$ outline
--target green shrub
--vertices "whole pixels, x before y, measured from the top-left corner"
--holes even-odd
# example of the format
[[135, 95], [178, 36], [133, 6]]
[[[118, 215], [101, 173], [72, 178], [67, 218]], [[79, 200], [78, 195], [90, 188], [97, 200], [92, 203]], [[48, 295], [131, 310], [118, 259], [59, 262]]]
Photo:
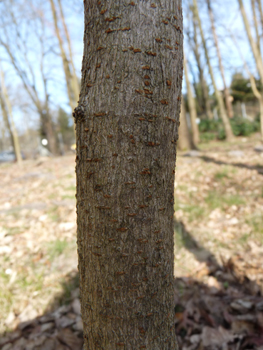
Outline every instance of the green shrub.
[[224, 140], [226, 137], [225, 131], [223, 127], [221, 125], [218, 131], [217, 138], [219, 140]]
[[217, 136], [216, 133], [208, 132], [204, 132], [206, 133], [202, 133], [201, 132], [200, 137], [201, 142], [208, 142], [216, 139]]
[[199, 128], [200, 132], [208, 132], [217, 131], [219, 123], [221, 122], [213, 120], [207, 119], [202, 119], [199, 124]]
[[[205, 119], [200, 122], [199, 127], [200, 133], [200, 138], [202, 142], [207, 142], [216, 138], [219, 140], [224, 140], [226, 137], [225, 131], [223, 125], [222, 120], [217, 121]], [[231, 127], [234, 135], [237, 136], [248, 136], [254, 132], [260, 131], [260, 125], [259, 118], [257, 118], [253, 121], [248, 120], [241, 117], [236, 116], [230, 120]]]
[[255, 123], [256, 122], [252, 121], [238, 117], [234, 117], [230, 122], [231, 122], [231, 126], [234, 134], [236, 136], [248, 136], [255, 131]]

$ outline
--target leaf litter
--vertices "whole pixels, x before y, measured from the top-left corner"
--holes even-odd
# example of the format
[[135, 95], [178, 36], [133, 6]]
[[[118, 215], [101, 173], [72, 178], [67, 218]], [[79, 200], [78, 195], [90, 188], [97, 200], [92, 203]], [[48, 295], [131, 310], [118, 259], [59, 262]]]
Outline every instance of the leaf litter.
[[[222, 147], [218, 142], [191, 155], [182, 153], [178, 155], [176, 172], [175, 197], [175, 322], [180, 348], [184, 350], [219, 349], [263, 349], [263, 250], [262, 246], [263, 232], [263, 158], [261, 153], [254, 150], [256, 142], [252, 139], [244, 143], [240, 142]], [[61, 158], [24, 161], [20, 168], [16, 164], [0, 165], [1, 188], [0, 193], [0, 308], [2, 317], [0, 323], [0, 348], [4, 350], [15, 349], [62, 349], [83, 349], [83, 329], [80, 310], [77, 271], [74, 157], [66, 156]]]

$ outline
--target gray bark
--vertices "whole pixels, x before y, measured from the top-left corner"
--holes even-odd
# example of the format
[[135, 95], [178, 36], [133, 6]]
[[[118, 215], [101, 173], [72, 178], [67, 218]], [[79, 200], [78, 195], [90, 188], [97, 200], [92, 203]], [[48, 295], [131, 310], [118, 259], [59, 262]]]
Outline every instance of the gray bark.
[[85, 0], [85, 18], [84, 51], [80, 99], [74, 114], [76, 124], [77, 144], [76, 168], [77, 178], [77, 232], [82, 314], [84, 326], [84, 350], [137, 349], [174, 350], [178, 349], [175, 336], [174, 317], [174, 290], [173, 281], [174, 245], [173, 234], [174, 178], [181, 95], [181, 85], [183, 70], [183, 41], [181, 0], [164, 0], [154, 3], [146, 1], [134, 2], [108, 0], [106, 6], [99, 2]]

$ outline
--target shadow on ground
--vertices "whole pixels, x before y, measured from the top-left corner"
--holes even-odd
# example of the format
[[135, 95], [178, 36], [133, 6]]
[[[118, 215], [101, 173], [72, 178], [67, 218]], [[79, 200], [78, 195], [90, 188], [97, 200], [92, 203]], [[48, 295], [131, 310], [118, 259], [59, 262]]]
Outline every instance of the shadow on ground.
[[[204, 268], [202, 272], [198, 271], [198, 276], [184, 277], [175, 279], [175, 326], [177, 331], [180, 348], [184, 350], [219, 349], [243, 350], [254, 349], [263, 349], [263, 302], [261, 286], [258, 280], [253, 281], [248, 275], [249, 261], [237, 254], [226, 261], [219, 263], [211, 252], [205, 248], [187, 231], [183, 222], [174, 222], [175, 231], [180, 231], [184, 247], [190, 251], [198, 261], [204, 263]], [[63, 293], [56, 296], [44, 314], [32, 320], [19, 324], [16, 329], [1, 337], [0, 348], [6, 350], [81, 350], [83, 345], [82, 320], [81, 322], [78, 281], [78, 276], [75, 272], [67, 276], [63, 286]]]
[[253, 166], [255, 165], [248, 165], [243, 163], [235, 162], [227, 162], [218, 160], [212, 157], [204, 156], [202, 156], [198, 157], [208, 163], [213, 163], [219, 165], [227, 165], [236, 167], [243, 168], [251, 170], [255, 170], [259, 173], [257, 174], [263, 175], [263, 166], [259, 165]]

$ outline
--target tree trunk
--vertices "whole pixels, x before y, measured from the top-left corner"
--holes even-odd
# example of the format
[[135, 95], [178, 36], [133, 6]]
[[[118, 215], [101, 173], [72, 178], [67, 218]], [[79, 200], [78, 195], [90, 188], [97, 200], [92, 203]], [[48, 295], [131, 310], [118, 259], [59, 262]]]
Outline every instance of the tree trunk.
[[185, 57], [184, 62], [184, 70], [185, 78], [187, 89], [188, 100], [189, 110], [191, 120], [192, 132], [192, 140], [195, 147], [196, 148], [198, 143], [200, 142], [198, 125], [197, 124], [197, 116], [195, 100], [193, 95], [188, 73], [187, 61]]
[[107, 1], [107, 7], [92, 0], [86, 0], [84, 4], [85, 16], [84, 51], [80, 100], [74, 114], [76, 124], [77, 144], [76, 168], [77, 178], [77, 233], [82, 314], [84, 327], [84, 350], [144, 349], [167, 350], [178, 350], [175, 334], [173, 270], [174, 266], [173, 209], [174, 178], [181, 95], [181, 85], [183, 70], [183, 37], [181, 0], [163, 0], [161, 5], [148, 2]]
[[232, 141], [234, 137], [233, 134], [230, 123], [225, 110], [223, 99], [220, 92], [218, 91], [213, 71], [210, 61], [210, 60], [206, 43], [203, 31], [198, 9], [197, 0], [193, 0], [194, 8], [194, 12], [197, 19], [201, 36], [206, 58], [207, 64], [209, 69], [209, 73], [211, 78], [214, 89], [215, 95], [217, 101], [220, 114], [224, 127], [226, 133], [226, 137], [227, 141]]
[[187, 123], [186, 117], [185, 106], [184, 101], [182, 96], [181, 110], [180, 117], [179, 137], [178, 140], [178, 148], [180, 151], [184, 151], [189, 150], [192, 148], [192, 144], [190, 134]]
[[4, 74], [2, 70], [1, 69], [0, 75], [1, 73], [1, 88], [2, 92], [0, 92], [1, 105], [3, 113], [4, 118], [9, 131], [13, 148], [18, 164], [19, 164], [23, 161], [22, 160], [20, 145], [19, 140], [16, 128], [14, 122], [12, 113], [12, 109], [8, 94], [6, 88], [4, 78]]
[[199, 50], [199, 46], [197, 36], [197, 27], [196, 18], [195, 15], [193, 19], [194, 31], [194, 45], [195, 43], [194, 49], [194, 53], [196, 60], [199, 73], [200, 81], [202, 89], [205, 111], [207, 118], [211, 120], [213, 119], [213, 115], [211, 109], [211, 107], [209, 101], [209, 94], [207, 85], [204, 76], [204, 71], [201, 62]]
[[233, 111], [232, 104], [230, 98], [229, 90], [226, 83], [224, 68], [223, 64], [220, 50], [219, 46], [218, 39], [214, 22], [214, 17], [213, 12], [211, 6], [211, 1], [207, 0], [207, 3], [209, 15], [210, 18], [213, 35], [216, 49], [218, 58], [220, 71], [224, 86], [224, 90], [225, 100], [228, 117], [231, 118], [233, 117]]

